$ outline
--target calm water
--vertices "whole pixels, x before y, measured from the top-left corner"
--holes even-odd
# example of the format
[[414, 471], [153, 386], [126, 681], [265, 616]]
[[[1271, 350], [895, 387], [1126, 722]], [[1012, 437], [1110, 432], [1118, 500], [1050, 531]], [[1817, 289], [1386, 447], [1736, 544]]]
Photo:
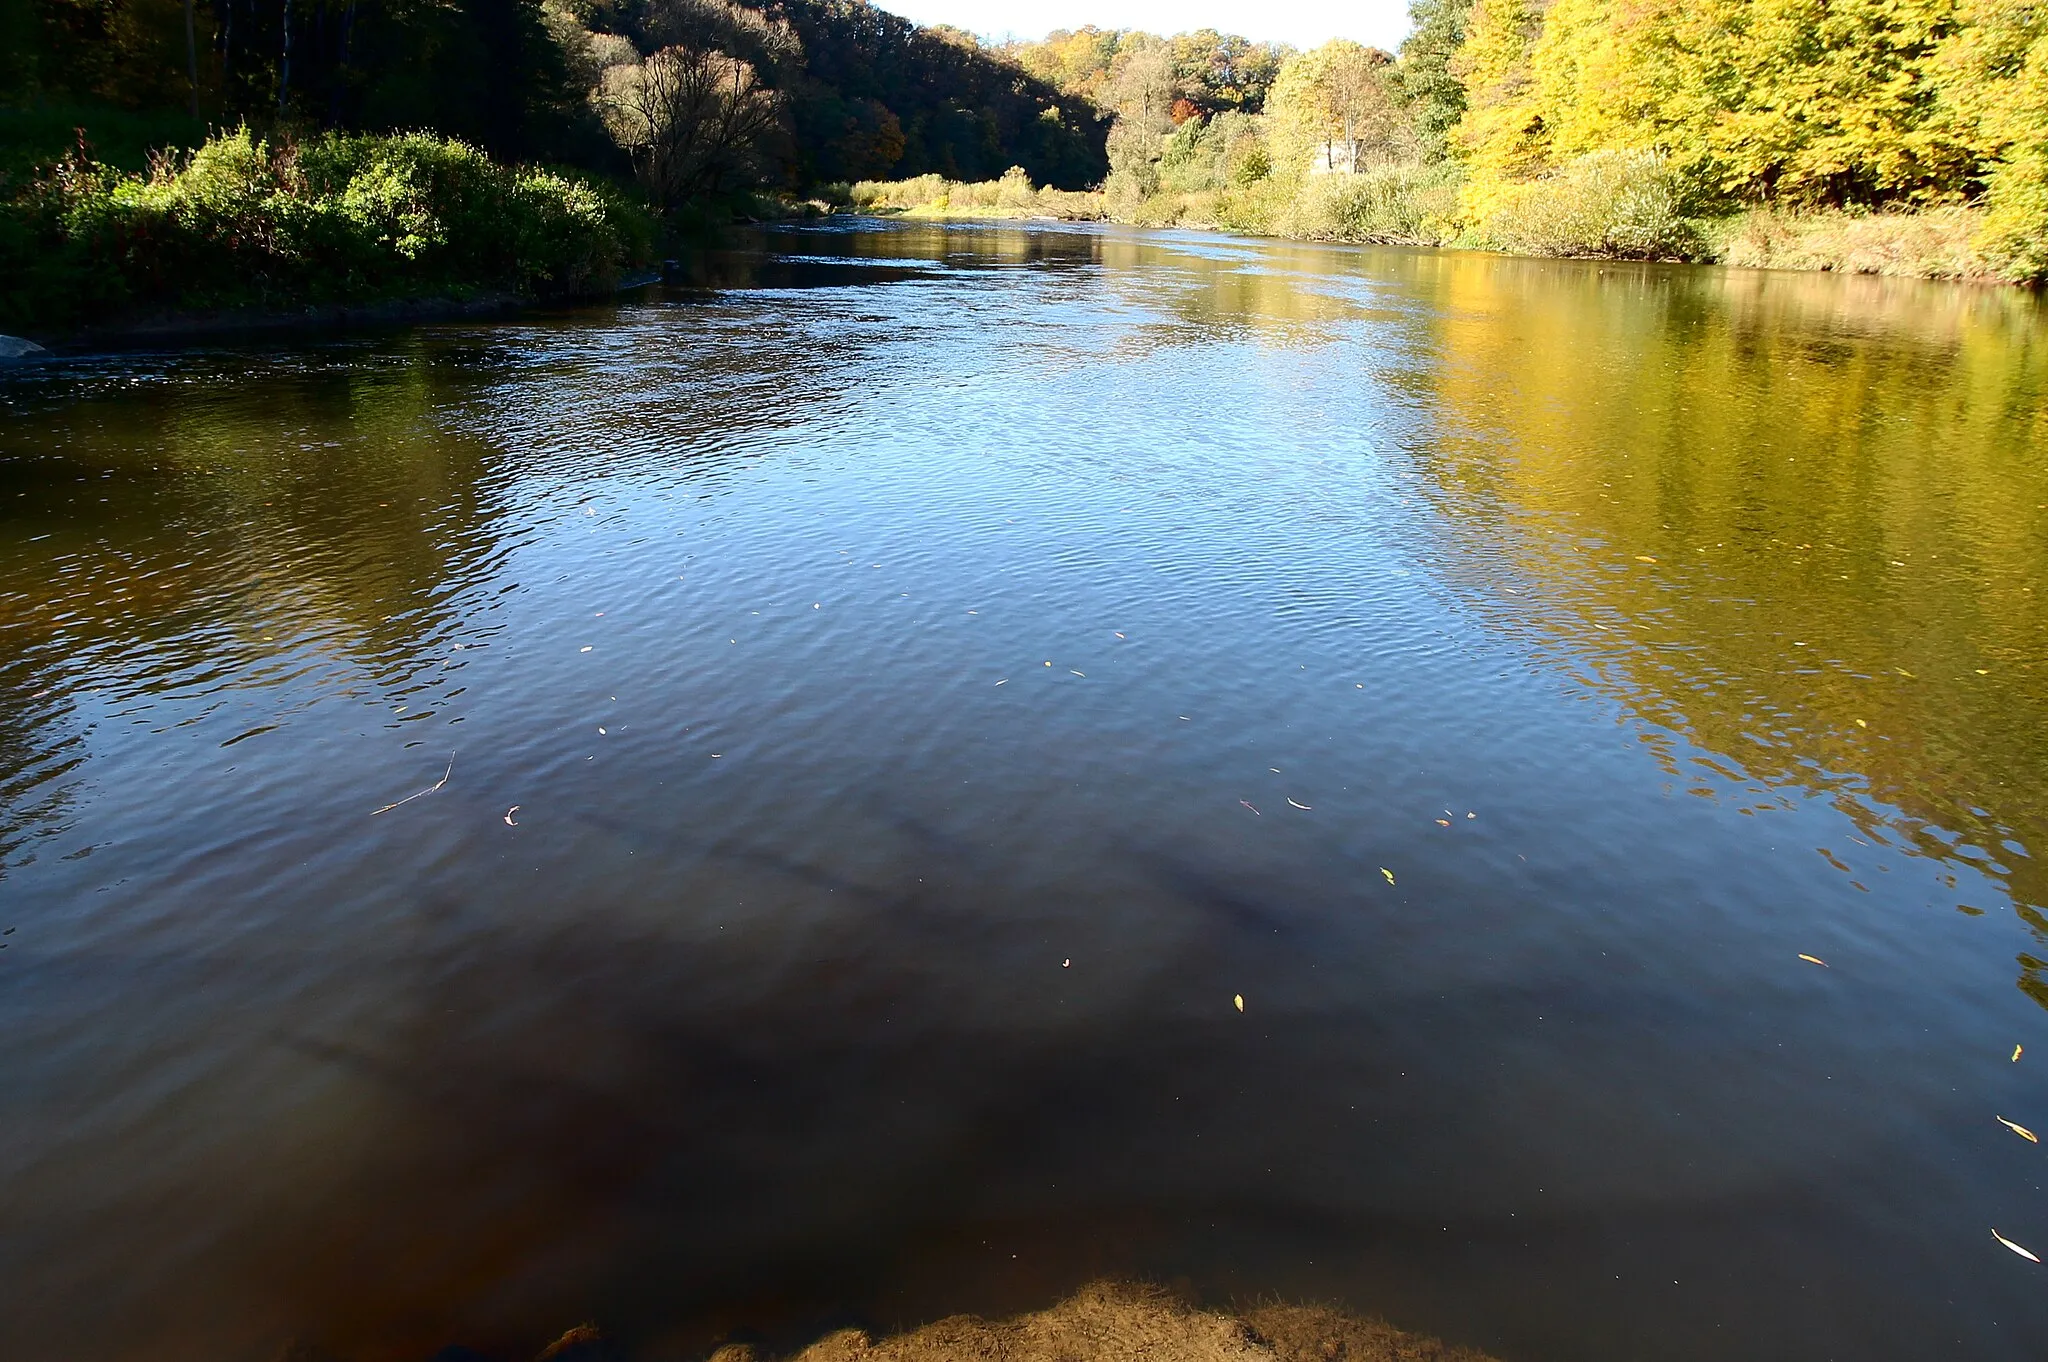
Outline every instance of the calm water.
[[0, 385], [0, 960], [0, 1353], [17, 1358], [267, 1360], [294, 1337], [352, 1359], [416, 1359], [451, 1341], [520, 1356], [591, 1317], [650, 1357], [689, 1356], [731, 1332], [787, 1343], [825, 1325], [1032, 1307], [1103, 1271], [1176, 1279], [1216, 1303], [1263, 1294], [1329, 1298], [1516, 1359], [2037, 1357], [2048, 1336], [2048, 1278], [1991, 1232], [2048, 1255], [2048, 1153], [1995, 1122], [2048, 1123], [2048, 321], [2025, 295], [1871, 280], [1541, 262], [1060, 229], [899, 227], [779, 233], [703, 265], [703, 280], [596, 310], [331, 341], [64, 361]]

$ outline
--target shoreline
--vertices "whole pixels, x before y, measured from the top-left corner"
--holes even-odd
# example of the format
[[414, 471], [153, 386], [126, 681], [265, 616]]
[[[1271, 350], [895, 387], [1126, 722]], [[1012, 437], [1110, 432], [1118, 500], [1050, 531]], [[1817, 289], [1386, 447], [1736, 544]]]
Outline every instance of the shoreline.
[[[840, 215], [929, 222], [990, 221], [1104, 222], [1144, 229], [1202, 232], [1254, 240], [1342, 246], [1396, 246], [1415, 249], [1473, 251], [1514, 259], [1705, 265], [1806, 274], [1837, 274], [1999, 287], [2039, 295], [2043, 284], [1998, 272], [1969, 245], [1977, 224], [1968, 208], [1947, 207], [1908, 212], [1793, 213], [1765, 205], [1729, 216], [1691, 220], [1698, 248], [1691, 254], [1574, 248], [1518, 249], [1469, 238], [1468, 234], [1296, 232], [1235, 225], [1190, 212], [1187, 202], [1168, 203], [1163, 195], [1119, 216], [1099, 190], [1073, 193], [1025, 188], [1021, 202], [995, 202], [1004, 186], [995, 181], [985, 185], [954, 184], [925, 201], [907, 202], [889, 193], [909, 184], [860, 185], [853, 201], [834, 209]], [[949, 201], [957, 194], [969, 201], [957, 205]]]
[[[744, 1343], [727, 1343], [710, 1352], [706, 1362], [1284, 1362], [1498, 1362], [1488, 1354], [1326, 1305], [1269, 1302], [1232, 1310], [1205, 1308], [1154, 1284], [1104, 1279], [1088, 1283], [1052, 1306], [1000, 1319], [958, 1314], [878, 1338], [855, 1327], [833, 1331], [789, 1353], [770, 1354]], [[536, 1355], [534, 1362], [630, 1362], [632, 1351], [615, 1343], [597, 1325], [585, 1324], [566, 1331]], [[484, 1358], [452, 1346], [440, 1355]]]
[[485, 291], [465, 296], [443, 295], [309, 306], [296, 309], [267, 308], [202, 311], [156, 311], [57, 332], [21, 335], [46, 351], [3, 363], [8, 367], [22, 367], [55, 359], [214, 339], [371, 330], [432, 322], [508, 316], [538, 309], [598, 302], [661, 281], [660, 272], [639, 271], [603, 291], [555, 296], [528, 295], [505, 291]]

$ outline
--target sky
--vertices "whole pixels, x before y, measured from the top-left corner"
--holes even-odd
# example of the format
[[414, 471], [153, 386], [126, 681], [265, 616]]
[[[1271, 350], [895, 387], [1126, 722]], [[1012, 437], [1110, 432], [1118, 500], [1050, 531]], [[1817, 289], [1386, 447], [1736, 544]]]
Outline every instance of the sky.
[[877, 0], [879, 6], [922, 24], [948, 24], [986, 37], [1038, 39], [1053, 29], [1076, 28], [1092, 23], [1101, 28], [1133, 28], [1168, 34], [1208, 27], [1258, 40], [1278, 40], [1306, 49], [1341, 36], [1392, 50], [1409, 29], [1405, 0], [1266, 0], [1254, 5], [1241, 0]]

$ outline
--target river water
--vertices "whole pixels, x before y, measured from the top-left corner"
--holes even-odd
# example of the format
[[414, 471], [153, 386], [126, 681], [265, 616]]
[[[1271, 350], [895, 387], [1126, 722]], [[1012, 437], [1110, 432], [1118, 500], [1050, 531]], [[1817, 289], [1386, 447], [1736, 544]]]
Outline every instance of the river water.
[[519, 1358], [590, 1318], [649, 1358], [697, 1356], [714, 1341], [1036, 1307], [1097, 1273], [1145, 1274], [1223, 1304], [1265, 1295], [1327, 1299], [1514, 1359], [2036, 1357], [2048, 1335], [2048, 1273], [1992, 1236], [2048, 1254], [2048, 1154], [1997, 1121], [2048, 1125], [2048, 321], [2027, 294], [1892, 281], [1304, 246], [1104, 229], [863, 224], [769, 233], [698, 262], [698, 278], [592, 309], [362, 336], [67, 359], [0, 384], [0, 1261], [8, 1358], [270, 1360], [292, 1339], [344, 1359], [419, 1359], [452, 1342]]

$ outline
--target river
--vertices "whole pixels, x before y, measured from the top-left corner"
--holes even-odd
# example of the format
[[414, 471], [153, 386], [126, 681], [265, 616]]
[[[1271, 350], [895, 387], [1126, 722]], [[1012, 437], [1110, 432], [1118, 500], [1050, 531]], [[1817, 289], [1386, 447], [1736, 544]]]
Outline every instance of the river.
[[616, 304], [400, 331], [62, 359], [0, 380], [0, 1253], [9, 1358], [270, 1360], [291, 1339], [346, 1359], [421, 1359], [449, 1342], [523, 1358], [567, 1325], [594, 1318], [643, 1357], [692, 1357], [726, 1335], [789, 1345], [829, 1325], [1032, 1308], [1096, 1274], [1144, 1274], [1223, 1304], [1265, 1295], [1331, 1300], [1512, 1359], [2037, 1357], [2048, 1330], [2048, 1277], [1992, 1234], [2048, 1257], [2047, 1153], [1997, 1120], [2048, 1131], [2048, 321], [2030, 294], [1902, 281], [1300, 245], [1080, 226], [865, 223], [764, 231]]

